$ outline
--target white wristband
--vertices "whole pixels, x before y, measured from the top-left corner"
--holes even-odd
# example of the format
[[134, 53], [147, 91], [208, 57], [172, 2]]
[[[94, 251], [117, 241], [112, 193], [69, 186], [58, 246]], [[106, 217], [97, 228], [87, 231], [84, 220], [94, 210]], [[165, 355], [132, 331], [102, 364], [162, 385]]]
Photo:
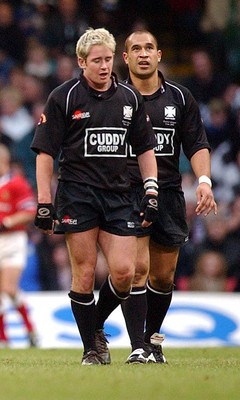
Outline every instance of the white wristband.
[[203, 175], [201, 176], [200, 176], [198, 180], [199, 184], [203, 183], [207, 183], [210, 187], [210, 188], [212, 187], [212, 183], [210, 178], [208, 176], [204, 175]]
[[144, 180], [144, 188], [146, 192], [146, 194], [155, 194], [157, 197], [158, 193], [158, 188], [157, 179], [154, 177], [149, 177]]

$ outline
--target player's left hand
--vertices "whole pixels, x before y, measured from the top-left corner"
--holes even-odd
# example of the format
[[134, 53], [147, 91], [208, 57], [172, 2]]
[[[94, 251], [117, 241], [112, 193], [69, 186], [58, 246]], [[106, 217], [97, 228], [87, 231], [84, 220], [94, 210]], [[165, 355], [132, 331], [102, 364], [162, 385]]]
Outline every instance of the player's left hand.
[[196, 214], [199, 215], [203, 213], [204, 213], [204, 216], [207, 216], [212, 210], [216, 216], [217, 212], [217, 205], [214, 199], [214, 196], [211, 187], [206, 183], [202, 183], [200, 184], [199, 184], [196, 191], [197, 201], [197, 206], [195, 210]]
[[143, 227], [147, 227], [153, 223], [157, 218], [158, 214], [158, 199], [157, 195], [153, 194], [145, 194], [145, 195], [142, 200], [140, 207], [140, 215], [144, 217], [142, 224]]

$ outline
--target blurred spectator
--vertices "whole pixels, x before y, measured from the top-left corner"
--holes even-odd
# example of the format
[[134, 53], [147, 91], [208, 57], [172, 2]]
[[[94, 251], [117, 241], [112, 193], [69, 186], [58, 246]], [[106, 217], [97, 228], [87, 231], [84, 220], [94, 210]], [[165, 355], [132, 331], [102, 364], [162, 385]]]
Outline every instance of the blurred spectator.
[[219, 7], [219, 0], [208, 0], [204, 2], [204, 6], [202, 16], [200, 23], [200, 28], [203, 34], [204, 43], [211, 54], [213, 59], [216, 64], [217, 68], [222, 71], [227, 69], [226, 58], [225, 31], [229, 18], [230, 10], [229, 4], [229, 0], [221, 0], [221, 7]]
[[26, 56], [26, 60], [24, 65], [24, 69], [27, 74], [42, 79], [40, 80], [45, 80], [52, 74], [54, 66], [53, 63], [48, 54], [48, 50], [45, 46], [40, 44], [38, 41], [34, 40], [29, 45], [27, 49]]
[[0, 49], [0, 88], [9, 83], [8, 82], [10, 72], [15, 64], [13, 59], [9, 56], [7, 54], [4, 50]]
[[184, 79], [183, 83], [191, 92], [200, 106], [200, 110], [204, 120], [204, 118], [208, 104], [212, 98], [221, 97], [226, 89], [226, 88], [230, 82], [228, 75], [221, 72], [216, 71], [216, 70], [209, 53], [203, 49], [193, 49], [191, 56], [191, 62], [193, 71], [192, 75]]
[[8, 345], [9, 341], [5, 324], [5, 316], [6, 312], [4, 299], [6, 295], [13, 306], [20, 315], [23, 321], [30, 347], [36, 345], [36, 337], [33, 326], [24, 297], [19, 288], [19, 283], [22, 272], [25, 267], [27, 258], [28, 233], [27, 230], [28, 225], [32, 223], [36, 212], [36, 205], [34, 193], [26, 179], [21, 175], [16, 174], [11, 167], [11, 156], [7, 147], [0, 144], [0, 344]]
[[[238, 241], [240, 238], [240, 183], [234, 187], [234, 193], [235, 195], [233, 201], [229, 204], [228, 209], [228, 217], [226, 222], [228, 234], [229, 236], [234, 238]], [[240, 275], [240, 267], [239, 269], [239, 277]], [[239, 259], [239, 263], [240, 265], [240, 261]]]
[[174, 35], [175, 37], [176, 47], [184, 48], [187, 46], [196, 46], [200, 43], [202, 38], [201, 33], [200, 24], [203, 8], [203, 0], [166, 0], [166, 2], [169, 6], [172, 14]]
[[16, 23], [14, 16], [14, 9], [10, 2], [2, 0], [0, 2], [0, 49], [4, 51], [10, 58], [19, 63], [23, 63], [25, 59], [26, 43], [26, 39], [23, 33]]
[[34, 125], [32, 129], [20, 140], [13, 144], [12, 151], [14, 161], [21, 163], [25, 175], [31, 184], [34, 190], [36, 190], [36, 156], [32, 150], [30, 149], [30, 145], [32, 141], [35, 132], [35, 128], [40, 119], [40, 117], [43, 111], [44, 106], [44, 102], [34, 102], [32, 110], [32, 116], [34, 121]]
[[208, 140], [210, 145], [213, 150], [217, 148], [221, 143], [229, 139], [236, 137], [237, 133], [236, 130], [235, 121], [232, 114], [226, 104], [223, 98], [212, 98], [208, 104], [208, 111], [207, 115], [204, 120], [205, 128]]
[[214, 185], [214, 192], [216, 200], [225, 204], [229, 203], [233, 201], [235, 196], [234, 190], [235, 186], [239, 184], [240, 180], [240, 150], [239, 146], [232, 148], [230, 141], [225, 141], [217, 147], [211, 156], [211, 160], [212, 178]]
[[228, 0], [229, 8], [229, 17], [224, 34], [225, 34], [226, 58], [227, 67], [232, 80], [236, 81], [236, 82], [240, 83], [240, 24], [240, 0]]
[[91, 23], [94, 28], [99, 28], [104, 27], [110, 31], [114, 36], [117, 39], [122, 32], [126, 32], [127, 28], [127, 21], [124, 17], [124, 15], [120, 6], [120, 0], [96, 0], [94, 6], [92, 18]]
[[33, 119], [31, 115], [26, 108], [23, 103], [23, 97], [21, 91], [11, 86], [8, 86], [3, 88], [0, 92], [0, 131], [14, 142], [21, 139], [33, 129], [34, 123]]
[[28, 110], [31, 113], [34, 107], [34, 104], [37, 103], [46, 101], [48, 94], [49, 94], [47, 84], [47, 80], [46, 82], [34, 76], [33, 76], [26, 74], [25, 75], [22, 80], [22, 88], [21, 90], [23, 98], [24, 105]]
[[59, 55], [55, 61], [56, 61], [55, 69], [54, 70], [51, 75], [47, 80], [47, 86], [50, 93], [55, 87], [56, 87], [60, 85], [64, 82], [71, 79], [79, 74], [79, 69], [76, 62], [76, 57], [71, 57], [67, 55]]
[[229, 234], [229, 230], [227, 222], [229, 217], [224, 206], [222, 209], [219, 205], [219, 213], [213, 218], [211, 214], [204, 220], [206, 225], [206, 236], [202, 243], [196, 246], [196, 252], [195, 252], [197, 256], [206, 250], [216, 251], [221, 253], [225, 257], [227, 264], [227, 276], [238, 276], [239, 272], [240, 248], [238, 240], [234, 237]]
[[76, 43], [81, 35], [82, 35], [89, 26], [89, 24], [86, 15], [84, 15], [83, 10], [81, 6], [81, 1], [73, 0], [60, 0], [55, 4], [57, 4], [56, 11], [51, 15], [47, 18], [46, 25], [42, 37], [42, 43], [49, 48], [52, 57], [55, 57], [62, 53], [66, 54], [70, 56], [75, 56], [75, 51]]
[[25, 71], [24, 70], [24, 66], [22, 65], [15, 65], [11, 70], [9, 74], [9, 80], [8, 85], [16, 88], [21, 91], [22, 91], [24, 78], [26, 75]]
[[27, 39], [35, 38], [40, 39], [40, 38], [45, 26], [45, 16], [50, 13], [52, 8], [49, 1], [42, 0], [38, 0], [34, 1], [28, 0], [19, 1], [15, 8], [15, 15], [17, 24], [20, 28], [24, 34]]
[[220, 292], [227, 291], [233, 292], [237, 284], [237, 279], [233, 277], [227, 277], [227, 262], [225, 257], [221, 252], [207, 250], [202, 252], [196, 260], [193, 274], [189, 277], [185, 277], [178, 281], [178, 289], [181, 290], [195, 291]]

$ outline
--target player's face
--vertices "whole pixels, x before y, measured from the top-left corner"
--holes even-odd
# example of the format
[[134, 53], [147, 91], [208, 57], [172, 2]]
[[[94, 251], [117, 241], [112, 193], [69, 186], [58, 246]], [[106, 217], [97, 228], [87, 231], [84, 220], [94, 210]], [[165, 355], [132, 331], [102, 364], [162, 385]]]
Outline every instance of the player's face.
[[78, 59], [79, 66], [83, 69], [83, 73], [89, 84], [94, 89], [102, 91], [106, 90], [110, 87], [111, 83], [111, 76], [113, 65], [114, 54], [110, 49], [105, 46], [101, 45], [93, 45], [90, 50], [89, 54], [85, 60], [81, 58]]
[[125, 62], [128, 66], [131, 73], [136, 76], [140, 78], [145, 79], [152, 76], [157, 71], [158, 65], [161, 59], [161, 50], [158, 50], [156, 43], [154, 39], [151, 34], [143, 32], [144, 33], [133, 33], [129, 38], [127, 51], [123, 53], [123, 57]]

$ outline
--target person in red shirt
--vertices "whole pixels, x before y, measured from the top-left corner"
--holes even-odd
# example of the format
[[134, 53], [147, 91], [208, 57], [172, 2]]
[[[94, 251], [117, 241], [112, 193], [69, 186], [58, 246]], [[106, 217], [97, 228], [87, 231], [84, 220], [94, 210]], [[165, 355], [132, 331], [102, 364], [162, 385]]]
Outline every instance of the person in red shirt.
[[22, 175], [14, 172], [11, 168], [11, 155], [6, 145], [0, 144], [0, 346], [4, 347], [8, 346], [9, 342], [6, 332], [4, 321], [4, 304], [3, 299], [6, 294], [21, 315], [27, 332], [30, 346], [36, 346], [36, 337], [32, 323], [26, 306], [19, 289], [19, 282], [22, 271], [26, 263], [28, 239], [27, 227], [34, 219], [36, 208], [35, 196], [31, 187], [27, 180]]

